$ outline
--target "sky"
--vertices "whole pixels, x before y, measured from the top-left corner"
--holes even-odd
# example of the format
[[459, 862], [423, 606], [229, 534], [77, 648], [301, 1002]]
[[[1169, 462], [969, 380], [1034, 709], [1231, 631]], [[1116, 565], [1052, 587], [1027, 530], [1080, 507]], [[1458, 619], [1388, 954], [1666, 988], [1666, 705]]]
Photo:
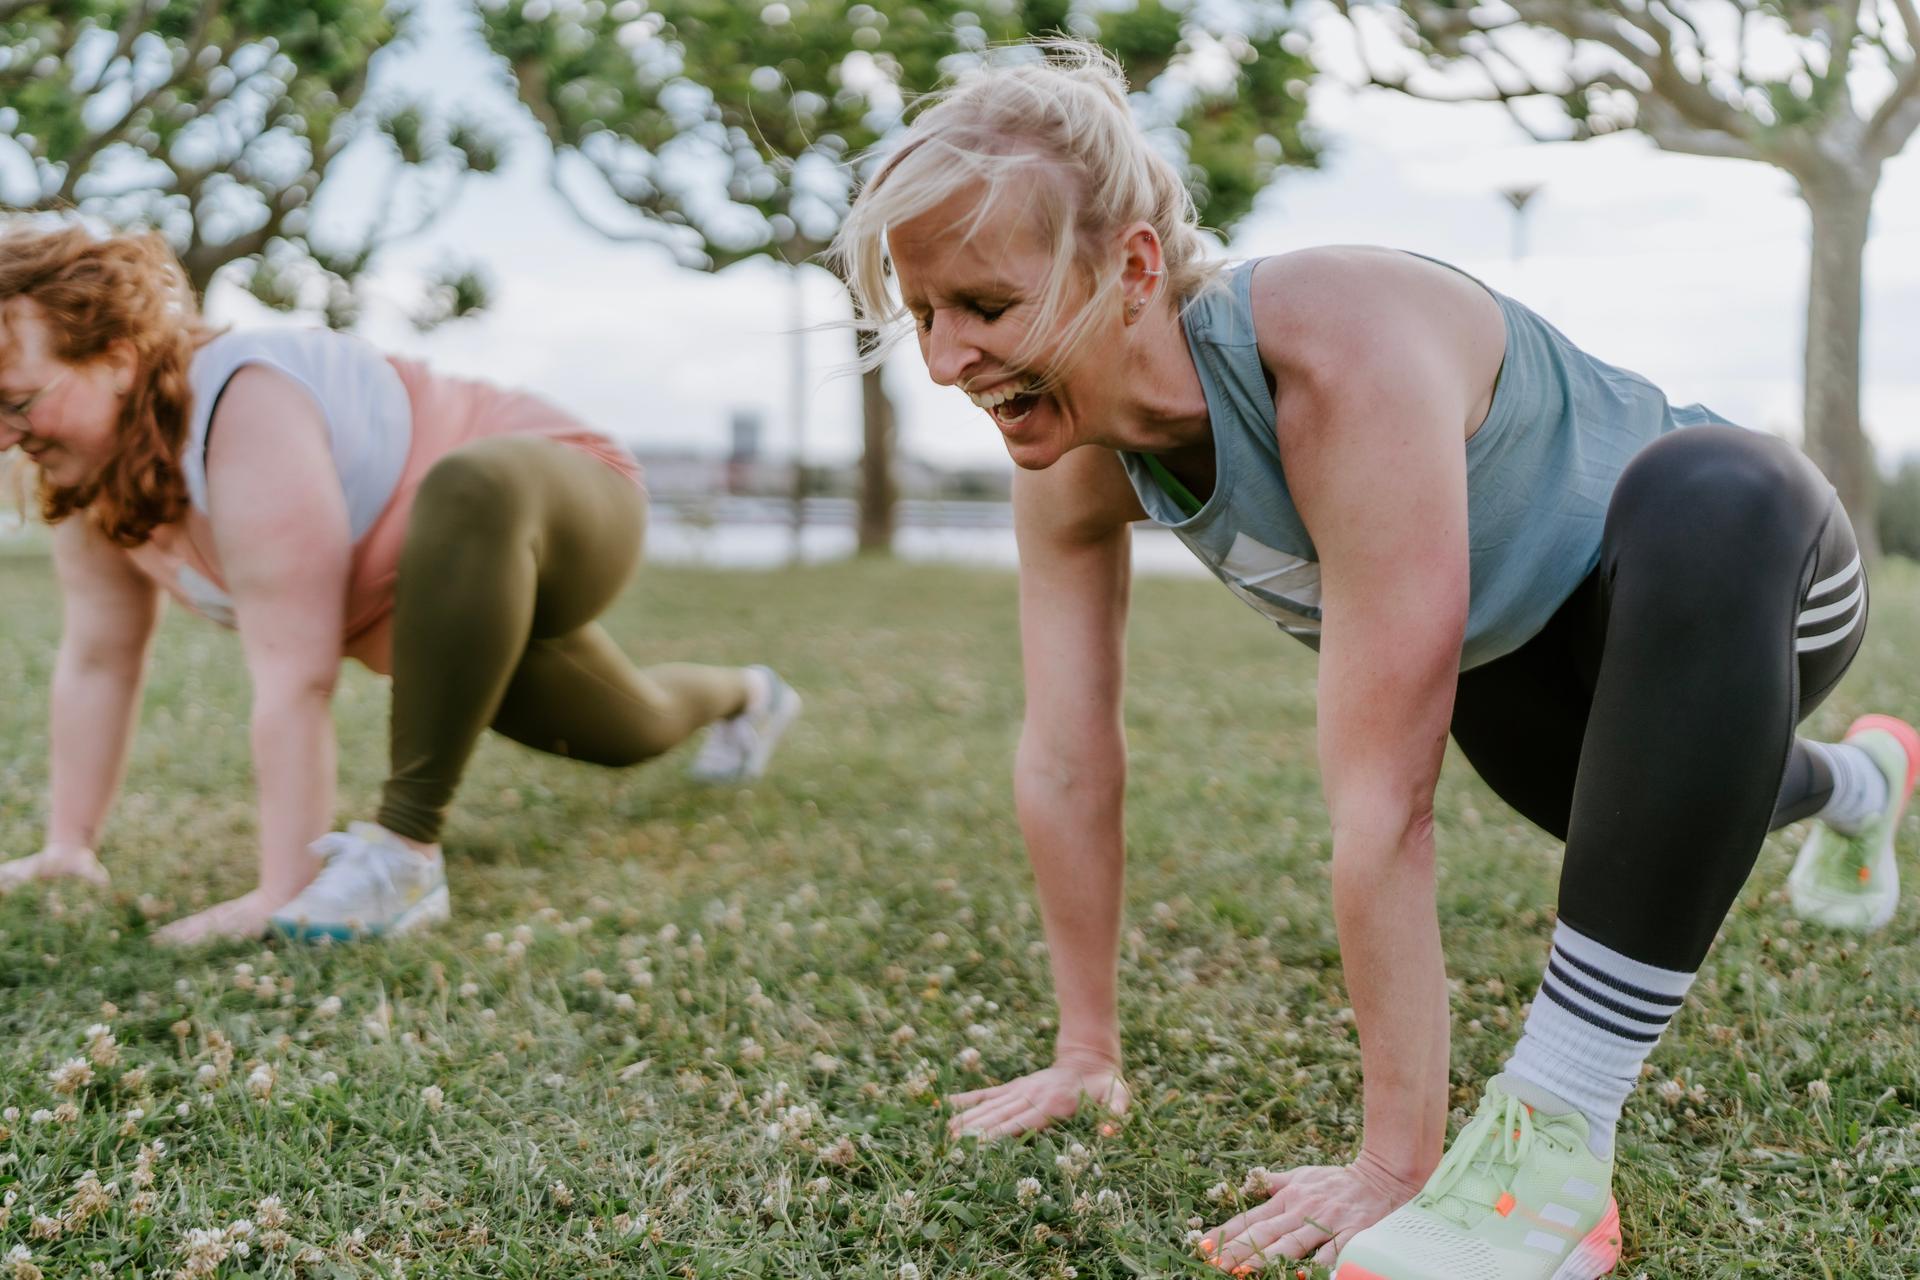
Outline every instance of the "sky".
[[[1434, 105], [1326, 78], [1312, 90], [1310, 113], [1327, 145], [1321, 170], [1284, 175], [1225, 248], [1236, 259], [1332, 243], [1378, 243], [1442, 257], [1533, 307], [1593, 354], [1651, 377], [1675, 402], [1703, 402], [1737, 422], [1798, 438], [1808, 219], [1787, 175], [1766, 165], [1669, 155], [1636, 134], [1577, 144], [1533, 143], [1498, 107]], [[471, 180], [430, 232], [387, 253], [361, 331], [389, 348], [425, 357], [443, 369], [535, 389], [644, 449], [721, 452], [734, 412], [762, 414], [770, 449], [787, 454], [799, 436], [811, 461], [849, 461], [860, 449], [858, 380], [845, 374], [852, 339], [834, 328], [796, 335], [793, 281], [781, 268], [752, 261], [715, 276], [675, 266], [658, 247], [609, 242], [583, 226], [550, 187], [545, 150], [453, 0], [426, 0], [425, 39], [382, 57], [373, 92], [411, 90], [494, 123], [513, 143], [500, 172]], [[1920, 452], [1920, 143], [1886, 166], [1867, 260], [1864, 419], [1884, 458]], [[907, 453], [944, 465], [1006, 465], [996, 429], [957, 390], [933, 386], [910, 343], [887, 368]], [[494, 284], [494, 306], [484, 314], [421, 336], [404, 319], [421, 273], [453, 260], [480, 260]], [[846, 301], [825, 271], [802, 271], [805, 321], [814, 327], [847, 317]], [[1512, 215], [1499, 190], [1523, 184], [1542, 187], [1530, 208], [1525, 259], [1512, 259]], [[372, 189], [370, 168], [350, 175], [318, 216], [352, 218], [354, 192]], [[1316, 26], [1318, 57], [1346, 67], [1342, 26]], [[226, 293], [209, 300], [218, 319], [250, 319], [250, 301]], [[805, 352], [803, 421], [796, 425], [792, 393], [795, 350]]]

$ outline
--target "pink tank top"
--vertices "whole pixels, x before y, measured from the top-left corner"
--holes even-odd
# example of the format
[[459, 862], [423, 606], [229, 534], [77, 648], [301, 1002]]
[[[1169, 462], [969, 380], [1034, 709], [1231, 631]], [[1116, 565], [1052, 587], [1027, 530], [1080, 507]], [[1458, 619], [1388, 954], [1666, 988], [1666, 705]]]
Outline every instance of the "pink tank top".
[[[464, 444], [487, 437], [505, 435], [541, 436], [591, 455], [641, 486], [639, 464], [616, 442], [538, 396], [482, 382], [436, 374], [418, 361], [387, 357], [404, 386], [411, 408], [412, 439], [399, 478], [383, 509], [353, 545], [341, 651], [379, 673], [391, 672], [391, 621], [399, 560], [418, 486], [435, 463]], [[205, 511], [195, 508], [180, 522], [159, 528], [148, 542], [128, 553], [135, 564], [189, 609], [230, 628], [236, 622]]]

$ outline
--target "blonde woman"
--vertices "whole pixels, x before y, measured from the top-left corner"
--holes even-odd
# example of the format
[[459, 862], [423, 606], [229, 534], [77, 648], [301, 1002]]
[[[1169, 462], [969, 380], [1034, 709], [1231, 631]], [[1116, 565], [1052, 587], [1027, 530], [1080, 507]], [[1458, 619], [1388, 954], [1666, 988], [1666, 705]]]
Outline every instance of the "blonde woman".
[[[1318, 724], [1322, 782], [1333, 834], [1333, 907], [1364, 1060], [1364, 1129], [1352, 1163], [1280, 1174], [1269, 1202], [1209, 1233], [1201, 1247], [1229, 1270], [1282, 1258], [1340, 1259], [1339, 1280], [1590, 1280], [1612, 1269], [1622, 1244], [1611, 1186], [1614, 1126], [1646, 1056], [1678, 1009], [1769, 828], [1819, 817], [1793, 884], [1804, 912], [1853, 928], [1882, 923], [1897, 893], [1891, 839], [1920, 760], [1920, 738], [1892, 717], [1863, 719], [1843, 746], [1798, 741], [1794, 726], [1835, 686], [1861, 641], [1866, 588], [1848, 519], [1820, 474], [1785, 444], [1735, 427], [1581, 351], [1527, 308], [1447, 266], [1383, 248], [1324, 248], [1222, 268], [1208, 261], [1182, 181], [1131, 121], [1118, 68], [1096, 49], [1024, 49], [967, 76], [923, 111], [856, 201], [837, 247], [867, 324], [884, 337], [913, 329], [933, 379], [969, 394], [1013, 457], [1027, 707], [1015, 768], [1016, 805], [1037, 881], [1060, 1013], [1055, 1060], [1025, 1078], [955, 1097], [954, 1129], [998, 1136], [1042, 1127], [1092, 1099], [1118, 1112], [1128, 1104], [1116, 1003], [1126, 757], [1121, 714], [1131, 521], [1167, 524], [1230, 590], [1319, 653]], [[1447, 986], [1435, 905], [1433, 795], [1449, 732], [1489, 785], [1567, 845], [1557, 931], [1523, 1037], [1444, 1160], [1449, 1044]]]
[[[535, 749], [616, 767], [652, 758], [712, 724], [694, 772], [712, 782], [757, 775], [800, 702], [770, 669], [673, 664], [636, 671], [596, 622], [637, 565], [646, 511], [637, 466], [615, 442], [533, 396], [443, 376], [337, 332], [281, 329], [215, 333], [202, 324], [177, 262], [158, 236], [97, 236], [83, 227], [18, 221], [0, 228], [0, 450], [18, 449], [36, 465], [42, 514], [52, 523], [65, 623], [51, 693], [51, 801], [43, 850], [0, 866], [0, 889], [50, 877], [108, 878], [94, 848], [122, 773], [161, 592], [239, 633], [252, 686], [251, 736], [259, 803], [259, 886], [166, 927], [164, 942], [263, 933], [343, 937], [400, 933], [445, 918], [450, 907], [438, 839], [471, 750], [488, 727]], [[343, 657], [392, 675], [391, 771], [376, 819], [333, 833], [336, 752], [329, 700]]]

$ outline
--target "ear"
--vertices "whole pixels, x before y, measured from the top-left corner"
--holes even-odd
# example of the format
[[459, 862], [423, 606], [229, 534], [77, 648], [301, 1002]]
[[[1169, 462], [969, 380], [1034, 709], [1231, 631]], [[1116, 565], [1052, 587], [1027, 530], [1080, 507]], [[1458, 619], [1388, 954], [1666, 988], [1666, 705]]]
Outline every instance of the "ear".
[[1120, 263], [1119, 288], [1123, 310], [1128, 323], [1132, 323], [1161, 294], [1164, 281], [1164, 260], [1158, 234], [1150, 224], [1143, 221], [1124, 227], [1119, 234]]

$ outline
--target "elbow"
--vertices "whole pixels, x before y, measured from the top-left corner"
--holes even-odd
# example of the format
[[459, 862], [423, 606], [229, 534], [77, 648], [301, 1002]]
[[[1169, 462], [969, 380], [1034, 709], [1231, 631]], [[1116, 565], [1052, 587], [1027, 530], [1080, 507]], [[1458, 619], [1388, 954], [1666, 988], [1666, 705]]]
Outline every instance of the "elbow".
[[1358, 811], [1349, 809], [1333, 814], [1333, 889], [1336, 900], [1364, 899], [1371, 888], [1412, 875], [1430, 879], [1435, 869], [1434, 811], [1430, 798], [1418, 804], [1375, 804]]
[[1015, 758], [1014, 778], [1016, 797], [1098, 794], [1124, 788], [1126, 761], [1124, 738], [1117, 726], [1111, 734], [1091, 734], [1069, 742], [1037, 731], [1031, 726], [1023, 732]]
[[275, 720], [288, 715], [311, 714], [315, 709], [325, 712], [330, 706], [337, 682], [337, 669], [324, 672], [279, 675], [258, 681], [255, 686], [254, 716], [255, 722]]

